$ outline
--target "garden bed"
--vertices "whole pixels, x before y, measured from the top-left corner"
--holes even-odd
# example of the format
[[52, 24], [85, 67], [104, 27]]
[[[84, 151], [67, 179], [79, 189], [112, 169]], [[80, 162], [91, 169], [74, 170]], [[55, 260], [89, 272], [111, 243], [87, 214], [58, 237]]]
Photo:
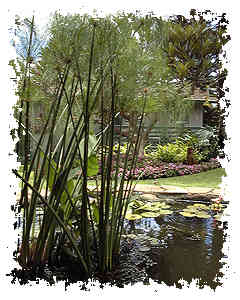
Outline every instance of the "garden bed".
[[[221, 167], [221, 165], [217, 159], [212, 159], [207, 162], [202, 162], [198, 164], [189, 165], [181, 163], [170, 163], [162, 162], [156, 159], [152, 159], [148, 157], [144, 157], [142, 158], [138, 158], [134, 172], [127, 171], [124, 176], [126, 180], [129, 176], [134, 179], [152, 179], [172, 177], [179, 176], [196, 174]], [[123, 155], [119, 162], [118, 175], [119, 177], [123, 176], [123, 169], [124, 155]], [[114, 175], [115, 171], [116, 160], [113, 160], [113, 170], [112, 172]], [[129, 167], [131, 164], [131, 160], [129, 160]]]

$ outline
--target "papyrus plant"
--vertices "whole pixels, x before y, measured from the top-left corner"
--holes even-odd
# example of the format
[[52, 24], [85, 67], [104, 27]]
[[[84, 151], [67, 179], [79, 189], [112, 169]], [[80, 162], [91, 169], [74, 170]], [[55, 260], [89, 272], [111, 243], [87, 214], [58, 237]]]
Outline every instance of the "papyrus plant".
[[[86, 74], [82, 72], [75, 55], [77, 49], [73, 49], [72, 56], [59, 72], [58, 77], [59, 85], [57, 89], [55, 101], [52, 101], [49, 112], [39, 137], [37, 139], [32, 133], [29, 125], [31, 101], [23, 101], [23, 114], [26, 118], [24, 123], [22, 116], [18, 119], [20, 129], [24, 134], [25, 148], [25, 159], [22, 173], [18, 170], [13, 170], [14, 174], [21, 179], [22, 185], [19, 203], [19, 210], [23, 220], [22, 234], [17, 258], [21, 266], [26, 269], [33, 268], [46, 264], [52, 264], [61, 259], [63, 253], [75, 262], [75, 266], [83, 275], [88, 277], [97, 271], [102, 273], [111, 271], [120, 252], [120, 242], [127, 208], [133, 188], [131, 176], [124, 180], [128, 165], [128, 155], [133, 155], [130, 172], [134, 171], [139, 146], [141, 127], [144, 114], [144, 108], [139, 119], [138, 126], [127, 139], [123, 176], [118, 177], [118, 163], [120, 159], [120, 147], [117, 146], [117, 167], [114, 176], [112, 173], [114, 145], [121, 145], [121, 134], [116, 138], [114, 134], [116, 123], [116, 118], [119, 114], [117, 102], [118, 98], [118, 81], [117, 68], [118, 57], [121, 53], [116, 25], [111, 24], [110, 20], [100, 21], [95, 21], [89, 24], [90, 40], [89, 57], [87, 79]], [[90, 133], [90, 123], [95, 107], [100, 107], [101, 127], [96, 139]], [[111, 98], [110, 109], [110, 114], [104, 116], [104, 98], [102, 92], [106, 87], [110, 89]], [[102, 55], [98, 53], [99, 63], [97, 70], [93, 70], [97, 63], [95, 53], [98, 43], [102, 39], [107, 42]], [[77, 90], [81, 103], [82, 110], [77, 119], [72, 115], [76, 99]], [[88, 182], [90, 176], [97, 176], [96, 183], [96, 194], [89, 190]], [[36, 211], [39, 206], [42, 210], [42, 217], [39, 223], [39, 228], [35, 231]], [[56, 144], [55, 137], [56, 131], [60, 123], [63, 129], [62, 134]], [[30, 140], [34, 145], [31, 155], [28, 145]], [[73, 167], [76, 159], [80, 161], [78, 169]], [[30, 76], [26, 82], [26, 90], [30, 84]], [[74, 64], [74, 76], [71, 75], [72, 64]], [[143, 98], [146, 102], [146, 94], [143, 90]], [[117, 44], [113, 47], [108, 39]], [[66, 85], [70, 78], [70, 89]], [[62, 105], [65, 105], [63, 114]], [[98, 167], [100, 162], [100, 172]]]

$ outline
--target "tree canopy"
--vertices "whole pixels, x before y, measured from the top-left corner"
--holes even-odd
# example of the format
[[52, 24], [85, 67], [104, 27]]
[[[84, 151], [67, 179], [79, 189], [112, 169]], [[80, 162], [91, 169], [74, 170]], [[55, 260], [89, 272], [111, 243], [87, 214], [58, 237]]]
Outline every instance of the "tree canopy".
[[220, 59], [220, 54], [223, 53], [223, 46], [229, 41], [230, 36], [226, 34], [226, 21], [223, 15], [219, 17], [216, 16], [211, 19], [204, 18], [204, 14], [209, 12], [198, 13], [194, 10], [191, 10], [191, 16], [190, 20], [182, 16], [175, 16], [170, 19], [170, 26], [168, 40], [168, 44], [166, 50], [169, 60], [169, 64], [175, 72], [176, 76], [181, 80], [186, 80], [192, 83], [192, 91], [197, 87], [205, 87], [207, 86], [216, 87], [220, 80], [225, 74], [227, 70], [222, 70], [222, 63]]
[[[147, 139], [148, 135], [158, 120], [153, 113], [160, 112], [167, 112], [170, 120], [177, 120], [187, 113], [191, 107], [190, 101], [186, 101], [190, 95], [190, 85], [193, 93], [195, 87], [215, 86], [227, 73], [221, 70], [222, 65], [219, 57], [225, 44], [229, 39], [222, 21], [217, 19], [209, 21], [203, 18], [203, 14], [192, 11], [190, 20], [180, 16], [171, 17], [166, 21], [152, 13], [144, 16], [137, 13], [120, 13], [103, 17], [94, 17], [84, 14], [62, 15], [56, 12], [50, 21], [47, 42], [41, 49], [41, 58], [31, 62], [31, 101], [44, 104], [42, 116], [46, 115], [50, 102], [56, 100], [58, 93], [58, 86], [62, 79], [62, 75], [67, 65], [69, 73], [66, 89], [75, 95], [74, 114], [78, 115], [83, 110], [87, 87], [89, 80], [88, 76], [90, 67], [92, 79], [90, 90], [90, 103], [94, 101], [98, 102], [92, 114], [100, 119], [98, 106], [104, 101], [104, 112], [109, 115], [109, 110], [112, 92], [112, 81], [114, 77], [114, 91], [117, 97], [116, 111], [128, 121], [130, 131], [134, 129], [138, 121], [138, 116], [144, 107], [148, 125], [142, 135]], [[92, 51], [90, 50], [94, 31], [94, 45]], [[90, 55], [93, 55], [91, 66], [88, 65]], [[37, 35], [32, 39], [39, 45]], [[21, 61], [21, 66], [24, 70], [24, 65]], [[20, 57], [24, 60], [24, 54]]]

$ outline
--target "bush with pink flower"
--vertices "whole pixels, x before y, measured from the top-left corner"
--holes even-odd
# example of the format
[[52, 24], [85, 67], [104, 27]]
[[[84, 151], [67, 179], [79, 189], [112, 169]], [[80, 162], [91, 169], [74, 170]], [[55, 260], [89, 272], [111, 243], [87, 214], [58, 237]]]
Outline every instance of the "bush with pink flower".
[[[159, 160], [144, 156], [138, 159], [136, 163], [136, 167], [131, 174], [128, 170], [125, 174], [126, 179], [129, 177], [136, 179], [154, 179], [166, 177], [170, 177], [188, 175], [194, 174], [213, 169], [221, 167], [220, 162], [216, 159], [212, 159], [207, 162], [203, 162], [196, 164], [192, 165], [188, 165], [183, 163], [170, 163], [159, 161]], [[124, 154], [121, 154], [121, 157], [119, 161], [118, 176], [123, 176], [123, 170]], [[113, 161], [113, 174], [115, 173], [116, 167], [116, 160], [114, 156]], [[130, 170], [131, 161], [130, 158], [128, 162]]]

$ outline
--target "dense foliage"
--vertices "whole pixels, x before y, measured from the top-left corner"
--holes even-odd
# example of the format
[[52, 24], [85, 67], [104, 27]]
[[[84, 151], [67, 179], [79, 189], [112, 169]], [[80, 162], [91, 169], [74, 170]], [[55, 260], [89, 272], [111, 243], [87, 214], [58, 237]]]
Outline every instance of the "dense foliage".
[[180, 80], [187, 80], [191, 82], [193, 91], [197, 87], [201, 87], [205, 88], [208, 86], [215, 88], [219, 86], [219, 81], [226, 76], [226, 70], [221, 70], [222, 66], [220, 55], [223, 51], [223, 46], [230, 40], [230, 36], [227, 35], [225, 15], [219, 16], [212, 14], [209, 19], [203, 16], [208, 12], [198, 12], [192, 8], [191, 13], [191, 18], [188, 19], [183, 16], [175, 16], [170, 18], [169, 41], [167, 49], [168, 58], [171, 66]]

